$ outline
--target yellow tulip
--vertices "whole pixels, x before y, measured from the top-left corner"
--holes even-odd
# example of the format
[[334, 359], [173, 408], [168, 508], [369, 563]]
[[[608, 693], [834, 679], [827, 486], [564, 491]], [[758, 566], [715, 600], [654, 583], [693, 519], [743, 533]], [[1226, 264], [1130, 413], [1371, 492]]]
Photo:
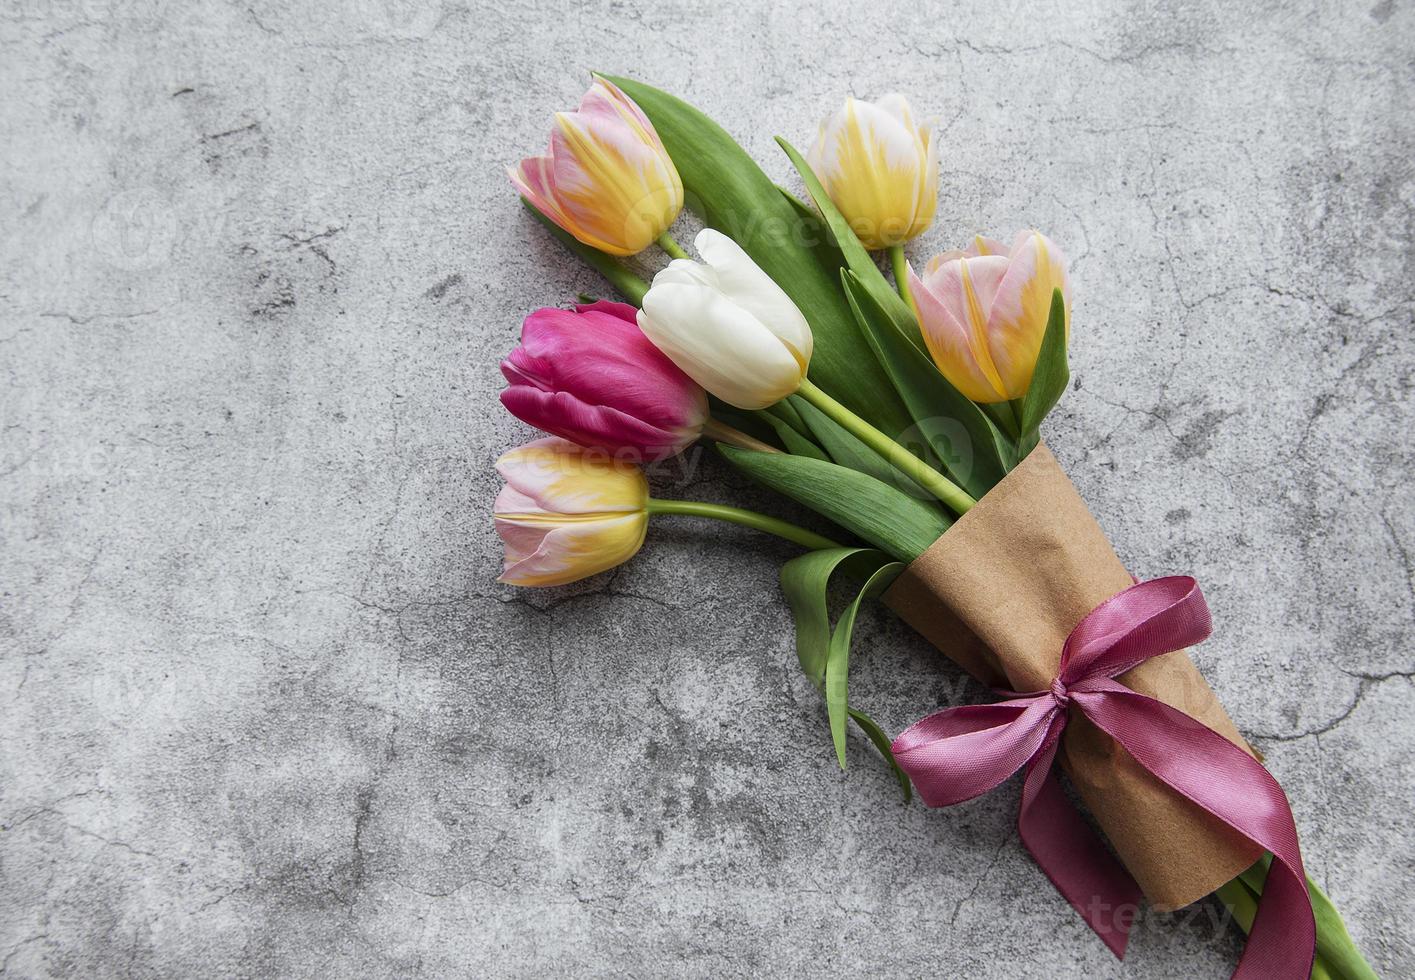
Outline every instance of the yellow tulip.
[[550, 586], [571, 583], [626, 562], [638, 552], [645, 540], [648, 518], [648, 484], [640, 468], [613, 459], [601, 451], [586, 449], [556, 436], [537, 440], [503, 454], [495, 466], [507, 483], [493, 505], [496, 529], [505, 547], [505, 565], [499, 581], [522, 586]]
[[1066, 306], [1068, 331], [1070, 319], [1070, 289], [1065, 256], [1046, 236], [1036, 231], [1019, 232], [1010, 250], [995, 240], [978, 236], [968, 249], [942, 253], [929, 262], [922, 280], [910, 268], [908, 276], [926, 344], [941, 373], [961, 392], [976, 403], [995, 403], [1023, 397], [1030, 383], [1048, 320], [1053, 291], [1061, 288]]
[[936, 209], [938, 178], [937, 137], [930, 125], [916, 123], [906, 98], [892, 93], [874, 103], [848, 98], [843, 107], [822, 123], [806, 159], [832, 201], [868, 250], [895, 247], [917, 236], [932, 222]]
[[584, 244], [616, 256], [628, 256], [644, 250], [671, 226], [683, 207], [683, 188], [677, 171], [650, 121], [630, 98], [610, 82], [597, 77], [575, 113], [557, 113], [548, 155], [526, 159], [507, 173], [522, 196], [547, 217]]

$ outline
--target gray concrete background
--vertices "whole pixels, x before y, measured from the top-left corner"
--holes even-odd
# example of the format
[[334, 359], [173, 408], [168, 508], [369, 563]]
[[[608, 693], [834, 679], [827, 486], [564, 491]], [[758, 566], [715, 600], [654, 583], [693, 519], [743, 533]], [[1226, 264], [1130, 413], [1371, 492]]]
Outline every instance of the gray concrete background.
[[[905, 90], [945, 133], [938, 223], [909, 249], [916, 262], [974, 232], [1043, 227], [1075, 258], [1074, 379], [1047, 437], [1138, 574], [1194, 572], [1206, 586], [1219, 628], [1197, 659], [1292, 797], [1310, 865], [1384, 975], [1415, 974], [1412, 701], [1411, 325], [1415, 301], [1415, 14], [1408, 3], [974, 3], [844, 6], [610, 2], [16, 0], [3, 10], [0, 496], [0, 971], [15, 976], [801, 975], [1194, 977], [1228, 975], [1240, 945], [1213, 906], [1141, 919], [1127, 964], [1118, 965], [1046, 883], [1014, 838], [1015, 785], [947, 813], [904, 806], [880, 762], [856, 739], [848, 774], [835, 770], [822, 705], [798, 674], [774, 571], [792, 550], [749, 533], [664, 521], [630, 566], [574, 588], [534, 594], [495, 585], [500, 551], [489, 522], [494, 457], [530, 433], [498, 409], [498, 364], [528, 310], [604, 289], [523, 216], [501, 168], [543, 147], [550, 112], [576, 102], [590, 68], [628, 72], [681, 93], [727, 125], [774, 176], [792, 184], [774, 133], [803, 144], [843, 95]], [[892, 731], [950, 699], [984, 697], [886, 611], [864, 616], [852, 690]], [[800, 515], [706, 458], [661, 490]]]

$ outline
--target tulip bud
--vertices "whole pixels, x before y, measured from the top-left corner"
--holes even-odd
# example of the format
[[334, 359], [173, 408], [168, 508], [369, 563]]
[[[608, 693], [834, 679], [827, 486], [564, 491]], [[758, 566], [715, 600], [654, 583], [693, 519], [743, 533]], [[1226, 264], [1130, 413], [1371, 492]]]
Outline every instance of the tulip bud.
[[978, 237], [968, 249], [946, 252], [929, 261], [922, 280], [910, 269], [909, 280], [927, 346], [940, 371], [964, 395], [975, 402], [994, 403], [1023, 397], [1029, 387], [1048, 321], [1053, 290], [1062, 289], [1070, 327], [1070, 291], [1064, 254], [1037, 230], [1018, 234], [1010, 250], [995, 240]]
[[890, 93], [874, 104], [849, 97], [843, 107], [823, 122], [806, 159], [832, 201], [868, 250], [897, 246], [917, 236], [931, 224], [936, 210], [938, 178], [937, 137], [930, 126], [917, 124], [905, 97]]
[[705, 391], [668, 359], [638, 328], [633, 306], [603, 301], [571, 310], [544, 308], [529, 314], [522, 327], [521, 343], [500, 366], [511, 386], [500, 394], [503, 405], [522, 421], [586, 447], [602, 449], [618, 458], [651, 461], [663, 459], [684, 449], [698, 438], [709, 415]]
[[752, 410], [770, 406], [796, 391], [806, 373], [814, 342], [808, 322], [784, 291], [771, 280], [732, 239], [712, 229], [702, 229], [694, 243], [704, 262], [676, 259], [656, 275], [637, 318], [643, 333], [684, 372], [715, 396], [738, 408]]
[[612, 83], [597, 77], [575, 113], [557, 113], [548, 156], [524, 159], [517, 170], [507, 170], [515, 187], [533, 206], [583, 244], [617, 256], [633, 255], [647, 247], [671, 226], [683, 207], [683, 188], [676, 169], [651, 123], [636, 104]]
[[550, 586], [570, 583], [616, 566], [634, 557], [644, 542], [647, 524], [648, 485], [641, 469], [559, 438], [549, 436], [505, 453], [495, 466], [507, 484], [497, 496], [494, 507], [495, 525], [505, 547], [505, 565], [499, 581], [522, 586]]

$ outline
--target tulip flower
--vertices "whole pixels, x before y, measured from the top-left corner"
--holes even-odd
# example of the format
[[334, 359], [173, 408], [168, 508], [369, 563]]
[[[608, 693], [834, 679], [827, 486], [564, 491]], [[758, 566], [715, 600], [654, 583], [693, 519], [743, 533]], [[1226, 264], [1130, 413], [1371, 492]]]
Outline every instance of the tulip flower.
[[938, 177], [937, 136], [929, 125], [916, 123], [906, 98], [892, 93], [874, 103], [848, 98], [843, 107], [822, 123], [806, 159], [832, 201], [868, 249], [894, 248], [917, 236], [932, 222], [936, 209]]
[[496, 528], [505, 546], [505, 565], [499, 581], [517, 585], [546, 586], [569, 583], [619, 565], [634, 556], [643, 544], [647, 526], [648, 485], [641, 469], [559, 438], [549, 436], [505, 453], [495, 466], [507, 483], [495, 499], [494, 512]]
[[730, 238], [712, 229], [702, 229], [694, 242], [705, 263], [676, 259], [656, 275], [637, 318], [642, 330], [673, 362], [716, 397], [736, 407], [751, 410], [765, 408], [796, 392], [806, 399], [960, 514], [976, 501], [907, 450], [813, 384], [806, 375], [814, 341], [809, 325], [789, 297]]
[[637, 318], [643, 333], [690, 377], [719, 398], [735, 407], [752, 410], [767, 407], [796, 391], [804, 378], [812, 352], [813, 338], [808, 322], [785, 292], [768, 277], [734, 241], [714, 229], [703, 229], [694, 241], [703, 263], [677, 258], [655, 276]]
[[520, 344], [500, 366], [511, 387], [501, 393], [501, 401], [514, 416], [547, 432], [619, 456], [651, 461], [674, 455], [698, 439], [709, 417], [705, 391], [656, 348], [638, 327], [633, 306], [603, 301], [569, 310], [545, 307], [532, 313], [524, 320]]
[[683, 208], [683, 187], [676, 169], [651, 123], [636, 104], [613, 84], [597, 77], [575, 112], [556, 114], [548, 156], [528, 158], [508, 174], [522, 196], [543, 214], [583, 244], [615, 256], [628, 256], [643, 250], [667, 231]]
[[700, 502], [650, 499], [646, 477], [639, 468], [557, 437], [546, 437], [507, 452], [496, 463], [497, 472], [507, 481], [494, 503], [495, 526], [505, 548], [504, 569], [498, 581], [514, 585], [540, 587], [567, 584], [617, 566], [632, 558], [643, 547], [650, 513], [718, 519], [765, 531], [811, 549], [839, 548], [832, 540], [775, 518], [734, 507]]
[[1062, 290], [1069, 324], [1070, 290], [1065, 257], [1053, 242], [1037, 231], [1020, 232], [1010, 249], [993, 239], [978, 237], [967, 249], [944, 252], [929, 262], [922, 280], [911, 269], [907, 272], [926, 344], [939, 369], [954, 387], [976, 403], [998, 403], [1023, 397], [1028, 390], [1047, 324], [1054, 289]]

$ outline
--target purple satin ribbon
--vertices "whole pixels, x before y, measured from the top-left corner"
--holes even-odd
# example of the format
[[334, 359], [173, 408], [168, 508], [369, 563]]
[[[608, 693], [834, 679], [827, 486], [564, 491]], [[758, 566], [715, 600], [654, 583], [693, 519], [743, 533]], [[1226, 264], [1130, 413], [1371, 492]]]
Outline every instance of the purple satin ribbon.
[[1195, 579], [1179, 575], [1136, 584], [1098, 606], [1074, 628], [1063, 647], [1058, 675], [1047, 691], [1008, 695], [1005, 702], [943, 710], [918, 721], [893, 742], [894, 756], [930, 807], [954, 805], [985, 793], [1026, 767], [1017, 825], [1022, 840], [1046, 875], [1117, 957], [1123, 957], [1133, 914], [1143, 896], [1137, 884], [1068, 802], [1052, 767], [1072, 707], [1116, 741], [1148, 772], [1275, 857], [1234, 980], [1309, 977], [1314, 955], [1315, 927], [1293, 816], [1282, 788], [1261, 764], [1221, 735], [1182, 712], [1121, 685], [1113, 679], [1154, 656], [1197, 644], [1212, 632], [1210, 613]]

